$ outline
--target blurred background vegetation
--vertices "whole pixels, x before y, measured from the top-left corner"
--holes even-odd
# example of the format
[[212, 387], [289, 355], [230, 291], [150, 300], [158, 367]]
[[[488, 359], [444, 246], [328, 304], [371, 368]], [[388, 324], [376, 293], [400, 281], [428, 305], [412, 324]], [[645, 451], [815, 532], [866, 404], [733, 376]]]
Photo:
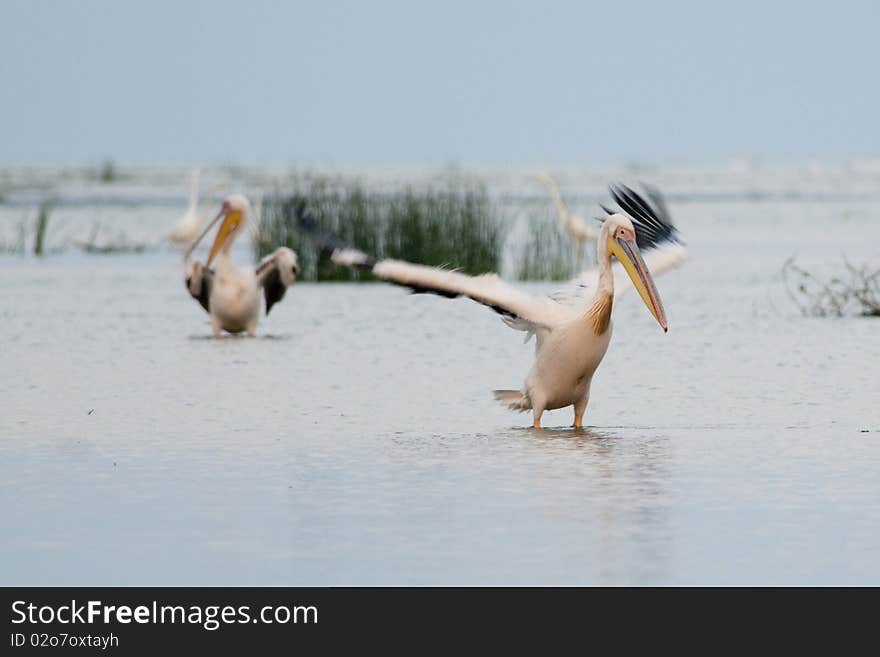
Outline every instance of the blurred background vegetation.
[[407, 186], [395, 191], [369, 190], [356, 180], [305, 176], [295, 178], [287, 190], [264, 198], [261, 207], [258, 233], [254, 241], [256, 256], [260, 258], [283, 244], [299, 253], [303, 279], [343, 281], [370, 279], [369, 275], [333, 265], [298, 229], [294, 209], [301, 202], [323, 231], [333, 233], [348, 243], [378, 258], [399, 258], [426, 265], [454, 267], [468, 273], [494, 271], [498, 268], [503, 238], [501, 221], [483, 186], [475, 181], [454, 180], [443, 181], [419, 188]]

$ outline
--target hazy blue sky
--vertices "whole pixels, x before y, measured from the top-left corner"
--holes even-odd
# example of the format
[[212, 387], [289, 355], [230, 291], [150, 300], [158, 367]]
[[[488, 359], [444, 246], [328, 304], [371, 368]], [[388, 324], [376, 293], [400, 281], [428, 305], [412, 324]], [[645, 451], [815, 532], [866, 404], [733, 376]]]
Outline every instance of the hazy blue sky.
[[0, 162], [93, 162], [108, 157], [127, 162], [182, 161], [280, 162], [312, 159], [350, 161], [616, 162], [635, 159], [708, 161], [745, 155], [778, 159], [880, 156], [880, 73], [880, 3], [822, 2], [604, 2], [410, 1], [311, 2], [116, 0], [0, 0]]

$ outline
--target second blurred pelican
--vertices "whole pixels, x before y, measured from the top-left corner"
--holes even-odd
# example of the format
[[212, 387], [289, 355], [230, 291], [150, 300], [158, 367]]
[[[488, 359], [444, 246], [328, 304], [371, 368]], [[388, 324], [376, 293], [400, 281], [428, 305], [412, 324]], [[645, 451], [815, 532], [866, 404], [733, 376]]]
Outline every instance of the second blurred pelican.
[[[243, 231], [252, 212], [250, 204], [242, 194], [234, 194], [225, 198], [219, 212], [185, 254], [186, 288], [210, 315], [214, 335], [218, 336], [221, 332], [255, 334], [260, 308], [259, 288], [263, 289], [267, 316], [273, 305], [283, 298], [288, 287], [294, 284], [299, 270], [297, 254], [288, 248], [280, 247], [260, 261], [256, 267], [238, 268], [230, 259], [230, 249], [236, 237]], [[192, 251], [217, 222], [222, 221], [205, 264], [189, 260]], [[216, 258], [216, 271], [210, 267]]]

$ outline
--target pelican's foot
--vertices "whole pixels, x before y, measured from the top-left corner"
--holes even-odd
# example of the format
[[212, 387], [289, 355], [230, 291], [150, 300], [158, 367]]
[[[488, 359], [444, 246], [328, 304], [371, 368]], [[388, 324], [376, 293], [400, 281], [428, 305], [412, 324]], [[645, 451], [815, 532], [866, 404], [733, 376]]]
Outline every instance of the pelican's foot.
[[576, 428], [583, 428], [583, 415], [575, 415], [573, 427]]

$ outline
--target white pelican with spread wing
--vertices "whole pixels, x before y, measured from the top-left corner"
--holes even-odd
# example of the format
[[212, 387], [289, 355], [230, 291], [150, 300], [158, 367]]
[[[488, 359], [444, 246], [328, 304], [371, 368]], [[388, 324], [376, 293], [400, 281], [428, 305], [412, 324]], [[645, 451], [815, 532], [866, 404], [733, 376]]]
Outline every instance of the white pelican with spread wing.
[[[251, 337], [255, 334], [260, 308], [260, 287], [265, 297], [267, 316], [274, 304], [283, 298], [288, 287], [294, 284], [299, 270], [297, 254], [288, 248], [280, 247], [262, 259], [255, 267], [239, 268], [230, 259], [230, 249], [235, 239], [244, 229], [252, 213], [250, 203], [243, 195], [234, 194], [225, 198], [218, 214], [192, 245], [185, 255], [186, 285], [189, 292], [210, 315], [214, 335], [218, 336], [223, 331], [234, 333], [247, 332]], [[192, 251], [217, 222], [223, 219], [205, 264], [189, 260]], [[210, 268], [216, 258], [216, 269]]]
[[540, 173], [531, 177], [546, 186], [555, 204], [562, 227], [571, 240], [575, 247], [575, 254], [577, 271], [583, 270], [587, 242], [595, 242], [599, 237], [599, 229], [590, 222], [572, 212], [563, 199], [556, 183], [548, 174]]
[[[687, 255], [659, 194], [649, 189], [650, 203], [627, 186], [612, 187], [612, 195], [623, 212], [605, 211], [609, 214], [600, 228], [597, 244], [597, 267], [581, 275], [564, 291], [547, 298], [536, 298], [505, 283], [496, 274], [472, 275], [390, 259], [377, 261], [360, 251], [349, 248], [332, 235], [322, 234], [307, 215], [300, 213], [299, 223], [337, 264], [369, 270], [376, 277], [408, 288], [414, 293], [432, 293], [449, 298], [468, 297], [498, 312], [507, 325], [536, 337], [535, 361], [521, 390], [497, 390], [494, 397], [513, 410], [533, 412], [533, 427], [540, 428], [543, 411], [574, 406], [574, 427], [582, 427], [592, 379], [609, 346], [612, 328], [611, 317], [614, 302], [626, 288], [627, 275], [649, 310], [665, 332], [667, 328], [666, 316], [652, 277], [680, 265]], [[613, 266], [612, 258], [621, 263]]]

